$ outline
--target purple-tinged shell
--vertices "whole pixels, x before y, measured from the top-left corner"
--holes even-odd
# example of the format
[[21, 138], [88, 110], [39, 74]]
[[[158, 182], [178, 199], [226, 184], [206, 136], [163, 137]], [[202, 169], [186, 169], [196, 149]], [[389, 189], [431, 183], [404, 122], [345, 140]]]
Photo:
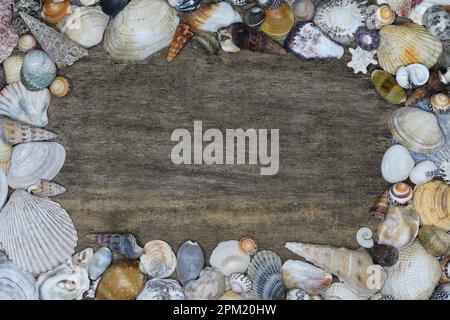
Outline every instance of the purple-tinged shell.
[[18, 43], [19, 36], [12, 31], [8, 26], [0, 25], [0, 63], [2, 62], [9, 57]]
[[370, 30], [366, 28], [359, 28], [356, 33], [355, 36], [358, 46], [365, 50], [370, 51], [376, 50], [379, 47], [380, 43], [380, 37], [377, 30]]
[[11, 0], [4, 0], [0, 2], [0, 25], [7, 26], [11, 24], [13, 16], [13, 1]]
[[98, 243], [99, 245], [107, 247], [112, 251], [117, 253], [129, 259], [133, 260], [139, 258], [143, 252], [143, 248], [138, 245], [135, 237], [131, 234], [89, 234], [87, 238]]

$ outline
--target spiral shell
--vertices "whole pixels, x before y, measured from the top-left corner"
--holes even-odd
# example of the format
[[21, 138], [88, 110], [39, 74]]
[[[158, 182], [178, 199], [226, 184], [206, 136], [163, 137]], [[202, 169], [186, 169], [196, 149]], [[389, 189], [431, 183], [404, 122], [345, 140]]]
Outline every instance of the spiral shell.
[[0, 300], [37, 300], [38, 298], [34, 290], [36, 282], [34, 278], [31, 274], [24, 271], [17, 266], [13, 263], [9, 261], [0, 261]]
[[391, 204], [398, 205], [406, 205], [410, 203], [413, 197], [413, 192], [412, 188], [408, 184], [401, 182], [395, 184], [390, 188], [389, 193], [389, 200]]
[[58, 1], [50, 0], [45, 0], [43, 7], [42, 13], [42, 17], [47, 23], [52, 24], [56, 24], [71, 12], [71, 0], [62, 0]]
[[23, 65], [21, 71], [21, 78], [22, 82], [27, 89], [33, 91], [38, 91], [43, 89], [49, 86], [56, 77], [56, 66], [50, 58], [46, 53], [40, 50], [33, 50], [26, 54]]
[[245, 236], [239, 240], [239, 247], [243, 253], [250, 255], [255, 255], [258, 251], [259, 247], [258, 246], [257, 240], [253, 237], [249, 236]]
[[54, 96], [59, 97], [63, 97], [69, 94], [72, 88], [72, 83], [70, 79], [64, 76], [57, 76], [50, 85], [50, 91]]
[[439, 93], [432, 96], [430, 102], [430, 106], [433, 111], [433, 112], [442, 114], [448, 112], [450, 108], [450, 96], [444, 93]]
[[144, 247], [144, 253], [140, 257], [140, 270], [144, 273], [154, 278], [159, 279], [166, 278], [171, 276], [175, 270], [176, 266], [176, 257], [169, 244], [163, 241], [159, 240], [155, 240], [147, 243]]
[[139, 258], [143, 251], [143, 249], [137, 243], [135, 236], [131, 234], [91, 234], [87, 235], [88, 240], [94, 241], [101, 245], [107, 247], [113, 251], [129, 259], [135, 259]]
[[249, 291], [252, 287], [252, 283], [251, 281], [248, 277], [243, 274], [239, 273], [234, 273], [230, 275], [228, 282], [228, 284], [231, 290], [236, 293], [239, 294], [245, 293]]
[[36, 48], [37, 46], [37, 42], [33, 35], [29, 34], [24, 34], [19, 38], [18, 47], [20, 51], [26, 53]]

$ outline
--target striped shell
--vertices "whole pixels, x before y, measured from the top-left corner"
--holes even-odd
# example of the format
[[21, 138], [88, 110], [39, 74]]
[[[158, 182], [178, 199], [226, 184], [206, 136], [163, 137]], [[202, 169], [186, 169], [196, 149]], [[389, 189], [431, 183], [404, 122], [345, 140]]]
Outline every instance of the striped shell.
[[94, 241], [100, 245], [108, 247], [111, 250], [129, 259], [138, 259], [144, 250], [137, 244], [135, 236], [131, 234], [90, 234], [86, 236], [89, 240]]
[[43, 197], [54, 197], [60, 195], [61, 195], [67, 192], [67, 189], [57, 183], [45, 180], [40, 180], [38, 183], [28, 188], [27, 191], [35, 195]]
[[280, 258], [276, 253], [269, 251], [260, 251], [253, 258], [248, 268], [248, 276], [252, 283], [252, 288], [249, 293], [250, 296], [255, 299], [270, 300], [280, 300], [284, 298], [286, 289], [283, 282], [282, 267], [282, 262]]
[[228, 280], [228, 283], [231, 290], [232, 291], [238, 294], [245, 293], [249, 291], [252, 287], [252, 283], [251, 281], [248, 277], [243, 274], [239, 273], [234, 273], [232, 274], [231, 274]]
[[441, 181], [434, 180], [425, 184], [415, 187], [414, 192], [413, 206], [419, 215], [422, 225], [431, 225], [440, 227], [448, 231], [450, 230], [450, 187]]
[[35, 285], [36, 281], [32, 275], [24, 271], [12, 262], [8, 261], [2, 261], [0, 264], [0, 301], [5, 300], [37, 300], [37, 297], [35, 293]]
[[389, 193], [389, 200], [392, 204], [399, 205], [405, 205], [410, 203], [413, 197], [413, 192], [412, 188], [408, 184], [401, 182], [395, 184], [390, 188]]
[[34, 142], [39, 141], [52, 140], [56, 138], [56, 134], [47, 130], [41, 128], [35, 127], [15, 121], [5, 117], [0, 117], [0, 139], [7, 144], [14, 145], [27, 142]]
[[450, 300], [450, 284], [440, 284], [435, 290], [430, 298], [430, 300]]
[[176, 257], [169, 244], [163, 241], [159, 240], [155, 240], [147, 243], [144, 247], [144, 253], [140, 257], [140, 271], [154, 278], [159, 279], [170, 277], [174, 273], [176, 266]]

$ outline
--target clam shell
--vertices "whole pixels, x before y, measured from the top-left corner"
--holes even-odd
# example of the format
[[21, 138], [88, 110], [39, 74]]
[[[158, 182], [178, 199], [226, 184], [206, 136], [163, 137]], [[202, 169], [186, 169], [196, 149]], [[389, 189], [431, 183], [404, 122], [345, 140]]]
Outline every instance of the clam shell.
[[21, 55], [13, 55], [9, 57], [3, 62], [3, 66], [5, 74], [6, 83], [9, 84], [16, 82], [21, 80], [20, 79], [21, 75], [20, 76], [22, 66], [24, 61], [24, 57]]
[[77, 233], [72, 221], [66, 211], [58, 204], [47, 198], [36, 197], [22, 190], [16, 190], [11, 196], [8, 202], [3, 208], [0, 213], [0, 242], [6, 251], [10, 259], [23, 269], [33, 273], [42, 273], [50, 270], [64, 262], [72, 256], [78, 240]]
[[438, 167], [431, 161], [429, 159], [418, 164], [412, 169], [409, 177], [410, 181], [416, 185], [419, 185], [424, 184], [430, 181], [434, 178], [436, 171], [437, 173]]
[[295, 18], [291, 8], [289, 4], [283, 3], [279, 8], [265, 11], [265, 18], [261, 25], [261, 31], [272, 37], [283, 37], [287, 35], [291, 30], [295, 22]]
[[432, 255], [438, 257], [448, 255], [450, 252], [450, 235], [443, 229], [438, 227], [432, 226], [422, 226], [418, 233], [418, 237], [421, 243], [425, 250]]
[[138, 296], [136, 300], [185, 300], [185, 296], [183, 288], [177, 281], [170, 279], [154, 279], [147, 281], [144, 288]]
[[35, 293], [35, 284], [36, 282], [34, 278], [31, 274], [24, 271], [12, 262], [8, 261], [2, 261], [0, 264], [0, 300], [37, 300], [38, 298]]
[[269, 251], [260, 251], [253, 258], [248, 268], [248, 276], [252, 283], [252, 288], [248, 295], [254, 299], [269, 300], [280, 300], [284, 298], [286, 289], [283, 282], [282, 267], [282, 262], [280, 258], [276, 253]]
[[177, 254], [177, 263], [176, 268], [178, 277], [182, 284], [186, 284], [188, 281], [193, 280], [198, 278], [200, 274], [204, 267], [205, 260], [202, 248], [196, 242], [188, 241], [183, 244], [180, 247]]
[[362, 297], [357, 294], [343, 283], [335, 283], [323, 293], [322, 296], [325, 300], [366, 300], [366, 298]]
[[225, 276], [229, 276], [233, 273], [245, 273], [249, 265], [250, 261], [250, 256], [246, 254], [241, 251], [239, 245], [239, 241], [233, 240], [225, 241], [218, 244], [211, 254], [209, 262], [212, 267], [217, 269], [221, 271]]
[[215, 269], [206, 267], [202, 272], [197, 280], [193, 280], [188, 282], [185, 286], [185, 295], [188, 300], [217, 300], [225, 293], [226, 289], [226, 284], [224, 275], [219, 271]]
[[66, 188], [54, 182], [49, 181], [45, 180], [42, 180], [35, 185], [29, 187], [27, 191], [35, 195], [43, 197], [54, 197], [60, 195], [61, 195], [67, 192]]
[[230, 288], [230, 290], [238, 294], [240, 294], [248, 292], [252, 287], [252, 283], [250, 279], [246, 276], [244, 274], [238, 273], [234, 273], [232, 274], [231, 274], [228, 280], [228, 284]]
[[46, 53], [40, 50], [32, 50], [25, 55], [24, 63], [23, 63], [21, 71], [21, 79], [24, 86], [29, 90], [34, 91], [38, 91], [48, 87], [56, 77], [56, 66], [50, 58]]
[[40, 300], [81, 300], [84, 294], [89, 288], [90, 284], [87, 271], [83, 268], [79, 267], [69, 268], [63, 265], [47, 273], [40, 275], [37, 281], [36, 286], [37, 295], [39, 295]]
[[51, 181], [59, 172], [64, 165], [66, 153], [63, 146], [54, 142], [29, 142], [16, 145], [13, 150], [11, 161], [11, 165], [8, 174], [8, 184], [15, 189], [26, 189], [40, 182], [40, 180], [46, 180]]
[[416, 63], [406, 66], [398, 68], [396, 75], [396, 79], [398, 84], [402, 87], [406, 89], [412, 89], [426, 84], [430, 76], [430, 73], [427, 67], [421, 64]]
[[159, 279], [170, 277], [174, 273], [176, 266], [176, 257], [169, 244], [163, 241], [159, 240], [155, 240], [147, 243], [144, 247], [144, 253], [140, 257], [140, 271], [154, 278]]
[[20, 82], [15, 82], [5, 87], [0, 93], [0, 115], [3, 115], [15, 120], [39, 127], [44, 127], [48, 122], [47, 111], [51, 101], [51, 96], [49, 90], [45, 89], [38, 91], [30, 91]]
[[374, 263], [381, 265], [383, 267], [391, 267], [395, 265], [398, 260], [399, 254], [398, 250], [395, 248], [391, 246], [382, 244], [375, 244], [373, 247], [368, 249], [368, 251], [372, 258]]
[[123, 11], [120, 12], [109, 24], [106, 30], [104, 38], [104, 46], [107, 52], [115, 59], [130, 60], [141, 60], [145, 59], [154, 53], [170, 45], [178, 25], [179, 21], [174, 9], [169, 6], [165, 1], [161, 0], [148, 1], [144, 0], [132, 0]]
[[318, 295], [331, 286], [332, 280], [332, 275], [328, 273], [323, 270], [305, 262], [292, 260], [289, 260], [284, 263], [282, 268], [283, 278], [285, 284], [288, 289], [299, 288], [305, 290], [308, 294], [313, 295]]
[[441, 181], [434, 180], [425, 184], [415, 187], [414, 192], [415, 195], [413, 201], [413, 205], [420, 217], [421, 223], [424, 225], [431, 225], [443, 228], [447, 231], [450, 231], [450, 187]]
[[39, 141], [52, 140], [56, 138], [56, 134], [47, 130], [14, 121], [8, 118], [4, 117], [0, 117], [0, 139], [5, 143], [12, 145], [28, 142], [35, 142]]
[[106, 247], [101, 247], [103, 248], [98, 249], [93, 256], [88, 268], [88, 272], [90, 279], [95, 280], [99, 279], [111, 264], [112, 262], [112, 253], [110, 249]]
[[441, 269], [438, 260], [432, 256], [416, 241], [411, 246], [399, 251], [399, 260], [392, 268], [385, 268], [387, 273], [387, 277], [380, 294], [392, 296], [399, 300], [424, 300], [429, 299], [438, 283], [441, 273]]
[[386, 151], [383, 157], [381, 165], [381, 170], [383, 178], [387, 181], [391, 183], [395, 183], [403, 181], [407, 179], [411, 171], [414, 167], [415, 163], [407, 149], [401, 145], [393, 145]]
[[135, 236], [131, 234], [88, 234], [87, 238], [98, 243], [99, 245], [108, 247], [111, 250], [129, 259], [138, 259], [143, 252], [143, 248], [140, 247], [137, 243]]

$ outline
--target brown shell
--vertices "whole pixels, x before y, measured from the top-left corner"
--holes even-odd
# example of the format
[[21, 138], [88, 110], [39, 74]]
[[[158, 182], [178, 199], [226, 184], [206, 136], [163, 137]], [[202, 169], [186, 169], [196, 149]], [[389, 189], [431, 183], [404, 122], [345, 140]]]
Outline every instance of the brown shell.
[[450, 253], [450, 235], [443, 229], [438, 227], [432, 226], [423, 226], [419, 231], [418, 236], [420, 240], [423, 247], [432, 255], [438, 257], [446, 255]]
[[450, 283], [449, 274], [450, 269], [449, 271], [450, 266], [449, 264], [450, 260], [450, 256], [444, 256], [440, 261], [442, 272], [441, 279], [440, 277], [439, 283], [443, 284], [444, 283]]
[[202, 31], [201, 27], [209, 18], [214, 12], [220, 8], [220, 2], [215, 3], [209, 3], [201, 5], [198, 9], [190, 13], [185, 14], [181, 18], [181, 24], [185, 24], [189, 25], [191, 30], [194, 32]]
[[387, 213], [389, 206], [389, 190], [385, 190], [378, 198], [370, 210], [374, 216], [380, 219], [384, 219], [384, 217]]
[[441, 227], [446, 231], [450, 231], [450, 187], [441, 181], [435, 180], [415, 187], [414, 192], [413, 205], [420, 217], [422, 225], [429, 225]]
[[380, 265], [383, 267], [391, 267], [397, 263], [399, 257], [399, 253], [397, 249], [391, 246], [382, 244], [375, 244], [373, 247], [368, 249], [368, 251], [372, 258], [374, 262], [375, 263]]
[[405, 106], [411, 106], [421, 101], [442, 90], [446, 88], [446, 84], [443, 80], [443, 74], [439, 71], [435, 71], [430, 74], [430, 77], [428, 81], [425, 85], [418, 88], [409, 96], [405, 103]]
[[295, 21], [294, 15], [290, 6], [288, 3], [284, 3], [278, 8], [273, 10], [269, 9], [265, 11], [266, 15], [264, 21], [261, 26], [262, 31], [270, 36], [277, 37], [283, 37], [287, 35], [290, 31], [294, 25]]
[[50, 24], [56, 24], [71, 12], [71, 1], [69, 0], [65, 0], [61, 2], [57, 3], [52, 0], [45, 0], [43, 7], [42, 14], [42, 16], [43, 20]]
[[68, 78], [64, 76], [57, 76], [53, 81], [50, 86], [49, 88], [51, 93], [55, 96], [60, 98], [65, 96], [69, 94], [72, 89], [72, 81]]
[[167, 55], [167, 60], [169, 63], [173, 61], [176, 57], [182, 50], [185, 46], [188, 41], [193, 37], [194, 33], [190, 31], [190, 26], [186, 24], [180, 24], [177, 28], [172, 42]]
[[239, 246], [240, 250], [246, 254], [251, 255], [255, 255], [258, 251], [258, 245], [257, 240], [253, 237], [249, 236], [245, 236], [239, 240]]

